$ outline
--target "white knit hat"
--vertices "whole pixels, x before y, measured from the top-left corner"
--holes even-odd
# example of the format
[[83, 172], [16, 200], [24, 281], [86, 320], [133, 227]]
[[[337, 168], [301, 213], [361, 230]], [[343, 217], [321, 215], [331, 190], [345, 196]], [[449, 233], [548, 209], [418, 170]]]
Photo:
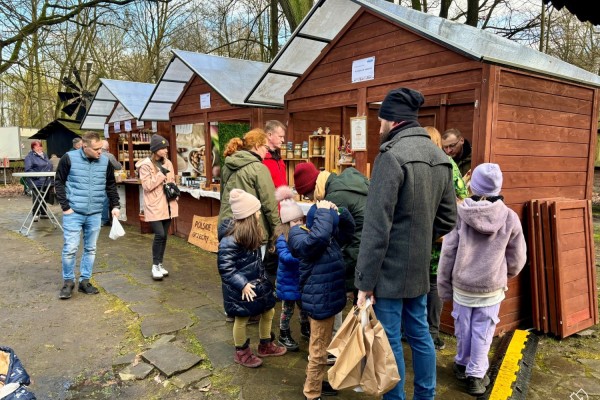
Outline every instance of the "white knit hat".
[[275, 194], [276, 199], [280, 202], [280, 217], [282, 223], [287, 223], [294, 220], [304, 217], [304, 213], [300, 207], [293, 199], [294, 195], [292, 189], [288, 186], [284, 185], [277, 188]]
[[244, 219], [256, 213], [261, 208], [261, 204], [259, 200], [254, 196], [240, 189], [234, 189], [230, 191], [229, 201], [234, 219], [239, 220]]

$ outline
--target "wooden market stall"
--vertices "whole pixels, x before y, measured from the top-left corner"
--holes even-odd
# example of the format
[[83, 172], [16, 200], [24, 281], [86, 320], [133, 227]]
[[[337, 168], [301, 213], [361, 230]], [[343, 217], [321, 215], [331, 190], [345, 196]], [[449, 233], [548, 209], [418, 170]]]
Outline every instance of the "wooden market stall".
[[[245, 102], [244, 98], [269, 65], [264, 63], [216, 56], [179, 50], [172, 50], [173, 56], [149, 101], [142, 115], [142, 119], [150, 118], [168, 121], [171, 126], [171, 157], [182, 180], [180, 186], [183, 193], [179, 200], [179, 217], [175, 222], [175, 234], [188, 238], [195, 217], [213, 217], [218, 215], [220, 206], [218, 179], [213, 173], [218, 172], [220, 150], [212, 148], [218, 144], [219, 127], [223, 129], [223, 124], [238, 123], [248, 124], [249, 128], [263, 128], [266, 121], [274, 119], [284, 122], [285, 115], [281, 106], [259, 105]], [[172, 102], [166, 114], [165, 101]]]
[[150, 136], [156, 133], [168, 138], [170, 134], [170, 124], [156, 121], [143, 121], [139, 119], [143, 108], [156, 85], [147, 83], [102, 79], [101, 83], [81, 124], [81, 130], [101, 130], [110, 145], [110, 151], [119, 161], [123, 165], [123, 169], [117, 178], [121, 207], [125, 211], [127, 218], [124, 223], [140, 227], [143, 232], [149, 232], [149, 226], [144, 220], [143, 216], [142, 193], [139, 181], [136, 174], [135, 163], [139, 160], [149, 155]]
[[[306, 140], [316, 127], [327, 125], [335, 135], [355, 139], [351, 126], [352, 121], [361, 121], [367, 129], [366, 147], [352, 153], [352, 165], [367, 175], [378, 152], [379, 138], [378, 106], [389, 90], [404, 86], [421, 91], [426, 98], [419, 117], [421, 125], [433, 125], [441, 132], [449, 128], [458, 128], [472, 145], [472, 166], [485, 162], [498, 162], [504, 173], [503, 193], [506, 202], [523, 220], [525, 203], [533, 198], [558, 197], [591, 200], [596, 139], [600, 77], [552, 57], [485, 31], [399, 6], [383, 0], [321, 0], [315, 6], [248, 96], [247, 101], [278, 105], [270, 88], [276, 87], [285, 92], [284, 106], [289, 115], [288, 135], [293, 141]], [[497, 333], [510, 330], [520, 325], [531, 326], [530, 278], [527, 268], [518, 278], [510, 281], [506, 299], [502, 305]], [[446, 305], [441, 328], [452, 334], [452, 320]]]

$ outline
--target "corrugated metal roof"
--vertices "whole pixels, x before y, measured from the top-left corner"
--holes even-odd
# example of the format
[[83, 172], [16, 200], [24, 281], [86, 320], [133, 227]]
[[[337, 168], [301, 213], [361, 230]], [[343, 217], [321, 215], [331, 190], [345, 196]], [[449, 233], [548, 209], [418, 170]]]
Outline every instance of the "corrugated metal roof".
[[267, 63], [217, 56], [174, 49], [172, 58], [155, 88], [141, 115], [141, 120], [151, 120], [168, 121], [172, 106], [178, 99], [187, 83], [195, 74], [201, 78], [230, 104], [234, 106], [256, 106], [256, 104], [245, 102], [244, 100], [250, 90], [268, 67]]
[[104, 79], [100, 79], [101, 83], [81, 124], [81, 129], [85, 130], [89, 129], [98, 130], [104, 129], [104, 125], [108, 116], [112, 113], [116, 103], [118, 102], [126, 112], [121, 114], [126, 119], [134, 118], [139, 120], [142, 111], [148, 100], [155, 86], [154, 84], [127, 81]]
[[600, 87], [600, 76], [592, 73], [526, 46], [494, 34], [490, 32], [404, 7], [382, 0], [320, 0], [311, 10], [246, 98], [246, 101], [282, 106], [284, 101], [279, 101], [290, 89], [297, 77], [301, 76], [320, 54], [322, 50], [342, 29], [359, 10], [363, 7], [414, 32], [418, 33], [443, 46], [480, 61], [501, 65], [552, 76], [596, 87]]

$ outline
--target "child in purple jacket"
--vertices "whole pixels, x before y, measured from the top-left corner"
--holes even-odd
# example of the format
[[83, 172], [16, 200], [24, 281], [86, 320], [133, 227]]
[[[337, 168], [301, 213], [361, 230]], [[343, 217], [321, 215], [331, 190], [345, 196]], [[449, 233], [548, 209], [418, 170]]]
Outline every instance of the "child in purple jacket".
[[467, 380], [467, 392], [472, 395], [482, 395], [490, 381], [487, 372], [489, 366], [488, 355], [498, 318], [500, 304], [505, 297], [504, 293], [507, 289], [507, 279], [516, 276], [524, 266], [526, 259], [526, 245], [520, 221], [516, 213], [505, 205], [500, 194], [502, 183], [502, 172], [497, 164], [485, 163], [480, 165], [473, 171], [470, 185], [473, 196], [464, 200], [458, 207], [458, 216], [456, 228], [444, 237], [438, 270], [438, 289], [440, 298], [453, 301], [452, 315], [454, 319], [457, 342], [457, 353], [453, 367], [455, 375], [459, 380]]

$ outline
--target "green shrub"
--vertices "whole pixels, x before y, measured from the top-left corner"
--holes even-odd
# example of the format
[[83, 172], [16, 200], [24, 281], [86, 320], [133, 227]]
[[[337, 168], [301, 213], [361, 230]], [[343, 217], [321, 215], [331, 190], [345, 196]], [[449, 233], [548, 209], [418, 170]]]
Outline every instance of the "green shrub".
[[220, 163], [221, 167], [223, 167], [224, 161], [223, 152], [225, 149], [227, 144], [232, 138], [237, 137], [242, 138], [244, 134], [250, 130], [250, 125], [246, 123], [219, 123], [218, 126], [219, 147]]

